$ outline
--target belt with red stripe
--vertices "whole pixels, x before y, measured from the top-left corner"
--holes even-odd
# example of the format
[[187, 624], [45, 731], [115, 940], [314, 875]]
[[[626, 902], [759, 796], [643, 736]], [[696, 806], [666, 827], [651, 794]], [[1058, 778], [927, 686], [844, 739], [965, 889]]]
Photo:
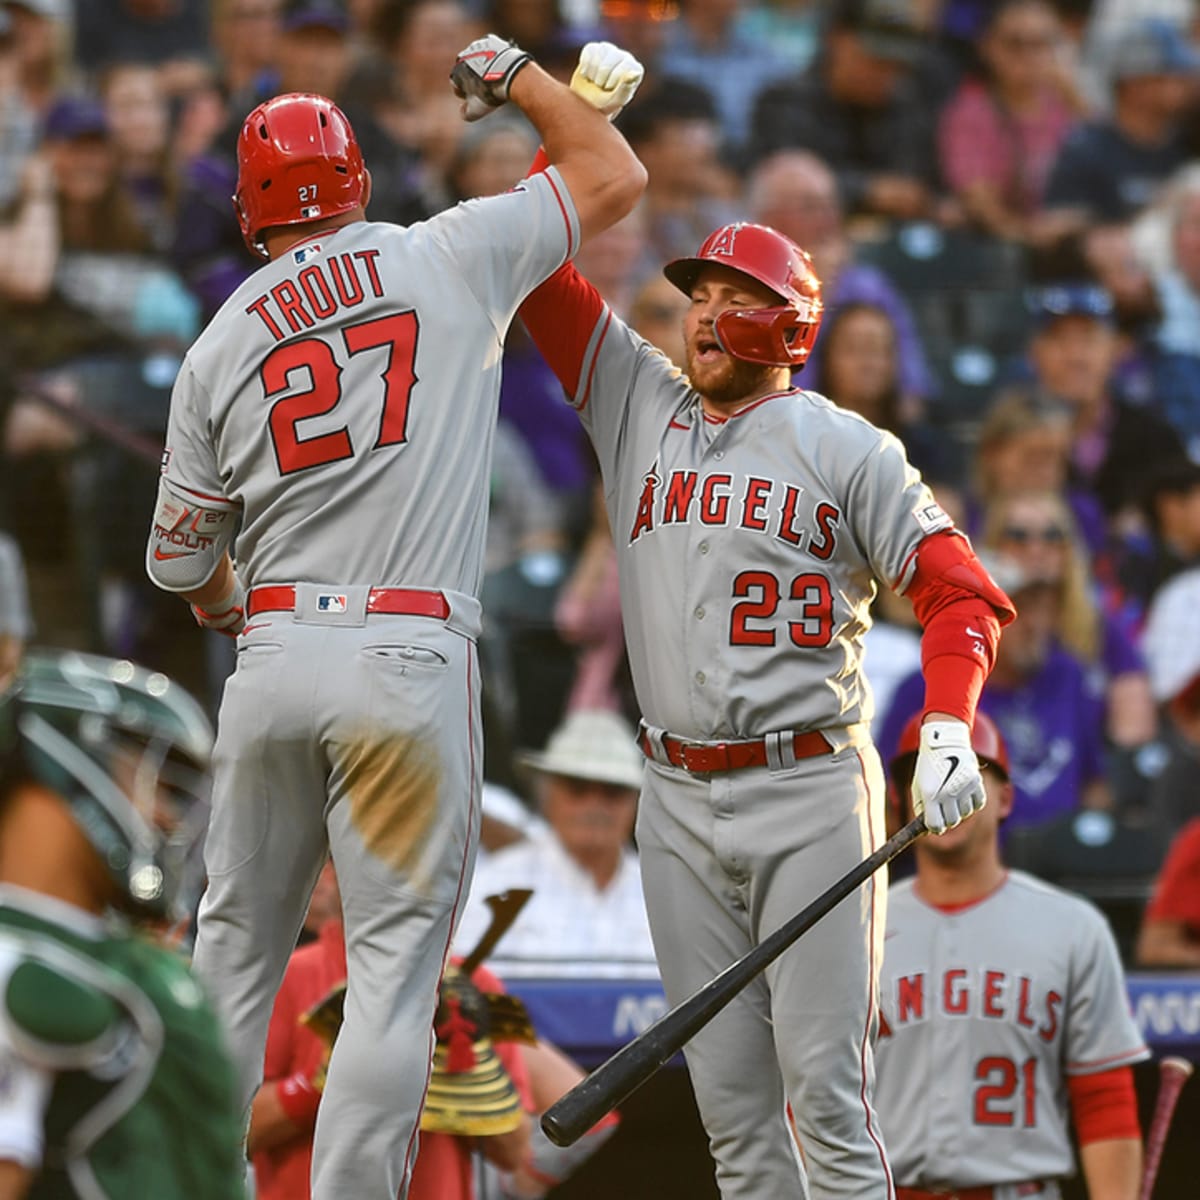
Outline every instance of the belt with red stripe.
[[[446, 620], [450, 613], [450, 605], [442, 591], [396, 588], [372, 588], [367, 595], [366, 613], [422, 616]], [[296, 588], [290, 585], [256, 587], [249, 593], [246, 612], [247, 618], [269, 611], [294, 611], [296, 604]]]
[[[661, 742], [664, 754], [671, 765], [696, 773], [726, 772], [769, 765], [767, 738], [742, 741], [707, 743], [693, 742], [664, 733]], [[832, 746], [818, 730], [792, 734], [791, 745], [796, 760], [832, 753]], [[653, 744], [644, 729], [639, 733], [638, 744], [647, 758], [657, 759]]]
[[1034, 1196], [1042, 1194], [1045, 1189], [1045, 1184], [1039, 1180], [1013, 1184], [969, 1187], [944, 1191], [935, 1191], [897, 1186], [896, 1192], [897, 1200], [992, 1200], [1001, 1189], [1007, 1189], [1007, 1195], [1019, 1197]]

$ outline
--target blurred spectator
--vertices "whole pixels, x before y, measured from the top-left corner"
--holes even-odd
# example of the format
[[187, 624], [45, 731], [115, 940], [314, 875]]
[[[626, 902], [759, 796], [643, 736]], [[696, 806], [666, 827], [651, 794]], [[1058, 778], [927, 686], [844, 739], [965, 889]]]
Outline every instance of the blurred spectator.
[[3, 0], [11, 26], [11, 33], [16, 55], [19, 87], [24, 107], [37, 118], [43, 117], [69, 80], [70, 68], [70, 38], [69, 23], [72, 9], [68, 0]]
[[262, 79], [274, 70], [277, 61], [282, 0], [214, 0], [211, 43], [216, 53], [221, 81], [228, 96], [257, 93]]
[[1165, 720], [1165, 758], [1149, 793], [1149, 812], [1165, 835], [1172, 837], [1191, 819], [1200, 817], [1200, 792], [1196, 787], [1200, 772], [1200, 568], [1193, 568], [1175, 576], [1159, 590], [1150, 607], [1143, 642], [1154, 698], [1160, 703]]
[[1072, 413], [1067, 406], [1017, 387], [1000, 395], [986, 413], [977, 439], [973, 494], [964, 528], [973, 537], [979, 534], [986, 506], [1000, 497], [1028, 492], [1051, 492], [1064, 495], [1070, 505], [1076, 526], [1094, 560], [1106, 551], [1108, 537], [1104, 510], [1089, 490], [1069, 483], [1072, 437]]
[[985, 516], [982, 544], [1017, 563], [1027, 575], [1059, 584], [1061, 591], [1056, 638], [1084, 666], [1098, 671], [1103, 681], [1107, 711], [1105, 730], [1109, 743], [1119, 750], [1132, 751], [1149, 742], [1156, 734], [1156, 719], [1147, 674], [1133, 634], [1126, 624], [1103, 609], [1098, 587], [1090, 571], [1087, 553], [1066, 501], [1056, 492], [1010, 493], [993, 501]]
[[33, 631], [28, 592], [23, 562], [17, 543], [6, 534], [0, 532], [0, 689], [8, 687], [20, 663], [24, 648]]
[[926, 28], [915, 0], [836, 0], [822, 48], [813, 65], [801, 78], [764, 87], [755, 102], [748, 156], [754, 162], [781, 148], [800, 147], [812, 150], [836, 172], [842, 199], [848, 212], [911, 219], [934, 215], [939, 184], [933, 109], [913, 78], [914, 69], [930, 54]]
[[647, 72], [642, 91], [653, 91], [657, 85], [659, 72], [658, 63], [665, 37], [673, 22], [678, 19], [679, 7], [676, 0], [599, 0], [598, 9], [604, 37], [627, 50], [641, 61]]
[[628, 318], [635, 291], [644, 281], [656, 277], [657, 272], [646, 273], [648, 254], [646, 208], [640, 203], [626, 217], [585, 242], [580, 248], [575, 260], [577, 267], [592, 282], [613, 311], [623, 318]]
[[680, 17], [667, 27], [658, 65], [662, 75], [686, 80], [712, 93], [727, 148], [737, 151], [750, 137], [749, 120], [754, 97], [763, 86], [794, 70], [791, 63], [776, 55], [772, 42], [748, 32], [738, 19], [740, 5], [734, 0], [680, 0]]
[[689, 298], [660, 274], [649, 276], [637, 291], [628, 310], [628, 323], [649, 342], [661, 350], [681, 370], [686, 370], [686, 350], [683, 332], [683, 320], [689, 305]]
[[542, 811], [552, 831], [547, 836], [513, 845], [492, 855], [476, 874], [455, 942], [461, 953], [474, 945], [490, 921], [484, 897], [512, 888], [532, 887], [536, 890], [504, 938], [501, 951], [488, 960], [506, 978], [552, 975], [558, 977], [657, 977], [637, 860], [631, 841], [644, 764], [631, 727], [615, 713], [578, 710], [567, 715], [551, 736], [544, 751], [518, 757], [534, 775]]
[[872, 624], [864, 636], [864, 671], [871, 691], [875, 718], [880, 722], [889, 713], [896, 688], [921, 667], [921, 628], [908, 601], [888, 587], [879, 587], [871, 609]]
[[741, 6], [736, 25], [742, 36], [761, 44], [768, 43], [777, 55], [799, 73], [809, 67], [819, 48], [821, 28], [825, 5], [824, 0], [767, 0], [767, 2]]
[[910, 462], [924, 474], [942, 477], [950, 465], [944, 439], [924, 423], [906, 417], [902, 400], [897, 331], [887, 310], [869, 303], [851, 302], [825, 318], [819, 340], [823, 348], [817, 372], [810, 378], [806, 369], [803, 383], [840, 406], [860, 415], [878, 427], [895, 434], [903, 442]]
[[459, 142], [449, 173], [449, 181], [454, 199], [459, 200], [496, 195], [511, 188], [524, 177], [539, 146], [538, 135], [531, 125], [519, 115], [511, 115], [506, 111], [493, 115], [490, 119], [467, 127]]
[[656, 263], [690, 254], [712, 229], [739, 216], [731, 200], [732, 182], [719, 161], [720, 130], [713, 101], [709, 92], [690, 83], [665, 78], [654, 91], [642, 90], [620, 119], [621, 129], [649, 172], [649, 181], [641, 203], [647, 217], [648, 259]]
[[1095, 494], [1112, 526], [1137, 519], [1137, 506], [1144, 491], [1146, 476], [1156, 463], [1183, 455], [1182, 446], [1172, 429], [1150, 409], [1133, 407], [1114, 394], [1113, 378], [1122, 344], [1115, 323], [1113, 299], [1103, 288], [1074, 283], [1040, 289], [1033, 296], [1036, 328], [1028, 347], [1037, 385], [1044, 395], [1069, 407], [1072, 415], [1072, 480]]
[[[21, 169], [17, 183], [17, 199], [9, 221], [0, 223], [0, 312], [6, 311], [7, 306], [41, 301], [50, 290], [59, 253], [60, 241], [55, 174], [50, 158], [45, 152], [28, 157]], [[0, 325], [0, 346], [13, 353], [12, 330]]]
[[[827, 323], [841, 307], [858, 302], [873, 305], [887, 312], [896, 333], [900, 390], [904, 398], [929, 397], [935, 388], [910, 308], [885, 274], [872, 265], [855, 261], [856, 248], [846, 228], [835, 174], [820, 158], [806, 150], [780, 150], [757, 164], [749, 177], [746, 205], [751, 219], [772, 226], [787, 235], [810, 254], [821, 282]], [[828, 337], [819, 337], [806, 363], [804, 382], [820, 376], [820, 360]]]
[[1083, 237], [1083, 255], [1088, 267], [1102, 278], [1123, 265], [1123, 226], [1150, 203], [1169, 176], [1185, 162], [1187, 152], [1181, 134], [1180, 118], [1191, 96], [1192, 78], [1200, 68], [1200, 57], [1176, 27], [1159, 19], [1142, 20], [1123, 30], [1109, 60], [1114, 99], [1112, 114], [1080, 125], [1066, 137], [1045, 191], [1045, 208]]
[[35, 148], [38, 138], [37, 117], [21, 92], [19, 62], [13, 20], [10, 10], [6, 5], [0, 3], [0, 212], [5, 212], [19, 195], [22, 170], [27, 159]]
[[574, 681], [566, 703], [566, 712], [581, 710], [621, 712], [630, 706], [616, 554], [601, 485], [597, 480], [593, 492], [592, 525], [573, 570], [562, 587], [555, 608], [554, 621], [562, 639], [580, 650]]
[[1200, 967], [1200, 817], [1182, 828], [1172, 843], [1145, 913], [1136, 948], [1137, 964], [1143, 967]]
[[154, 66], [137, 63], [116, 63], [105, 69], [100, 82], [100, 94], [118, 165], [118, 173], [136, 208], [141, 223], [149, 232], [151, 244], [156, 251], [165, 252], [170, 248], [174, 234], [176, 183], [170, 145], [171, 125], [168, 101], [160, 73]]
[[1144, 500], [1144, 511], [1148, 534], [1134, 543], [1125, 543], [1119, 565], [1119, 577], [1124, 591], [1134, 599], [1142, 612], [1161, 586], [1180, 571], [1200, 564], [1200, 465], [1191, 459], [1181, 458], [1156, 465], [1148, 480]]
[[[1111, 808], [1112, 802], [1106, 777], [1103, 739], [1105, 695], [1094, 674], [1057, 640], [1064, 595], [1063, 585], [1029, 575], [1012, 560], [987, 558], [985, 564], [1016, 605], [1018, 618], [1004, 630], [997, 652], [996, 663], [981, 695], [980, 708], [996, 722], [1008, 744], [1017, 799], [1008, 827], [1040, 825], [1081, 808]], [[904, 724], [923, 706], [923, 686], [919, 671], [898, 686], [877, 743], [886, 762], [894, 755]]]
[[554, 0], [483, 0], [481, 6], [486, 27], [511, 39], [536, 57], [543, 51], [552, 47], [562, 32], [565, 6]]
[[535, 461], [522, 437], [508, 422], [501, 420], [498, 424], [493, 451], [487, 537], [484, 569], [486, 574], [504, 569], [531, 555], [560, 553], [564, 547], [554, 500], [542, 480]]
[[1060, 20], [1050, 0], [1001, 0], [992, 8], [977, 46], [982, 74], [966, 78], [940, 115], [939, 148], [942, 173], [968, 215], [983, 231], [1001, 237], [1033, 242], [1053, 241], [1061, 233], [1056, 219], [1040, 212], [1047, 179], [1064, 139], [1078, 112], [1077, 99], [1064, 75], [1058, 49], [1063, 36]]
[[75, 0], [75, 53], [79, 64], [89, 71], [96, 72], [116, 62], [141, 62], [155, 65], [162, 71], [165, 88], [173, 95], [182, 95], [205, 80], [208, 74], [209, 32], [207, 0]]
[[1171, 179], [1158, 205], [1139, 219], [1131, 235], [1140, 260], [1150, 272], [1161, 316], [1153, 335], [1157, 353], [1154, 374], [1156, 395], [1165, 416], [1183, 439], [1191, 456], [1200, 462], [1200, 164], [1192, 163]]

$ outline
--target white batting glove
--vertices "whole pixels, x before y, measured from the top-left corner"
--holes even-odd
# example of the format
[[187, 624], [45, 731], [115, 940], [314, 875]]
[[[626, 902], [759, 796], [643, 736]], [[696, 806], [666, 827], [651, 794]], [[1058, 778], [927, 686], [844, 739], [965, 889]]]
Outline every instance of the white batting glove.
[[454, 92], [463, 102], [461, 110], [465, 121], [477, 121], [508, 102], [511, 82], [520, 70], [532, 60], [531, 55], [515, 44], [494, 34], [489, 34], [472, 42], [459, 53], [450, 77]]
[[579, 60], [570, 82], [570, 89], [613, 121], [633, 97], [644, 77], [644, 67], [632, 54], [609, 42], [588, 42], [581, 50]]
[[246, 625], [245, 614], [246, 599], [244, 587], [235, 575], [233, 589], [225, 596], [205, 608], [201, 608], [194, 604], [190, 606], [192, 614], [198, 625], [215, 631], [235, 639]]
[[925, 722], [921, 727], [919, 748], [912, 784], [912, 795], [915, 814], [924, 815], [927, 828], [935, 835], [956, 827], [962, 820], [985, 807], [986, 795], [976, 755], [972, 748], [970, 730], [963, 721], [951, 719]]

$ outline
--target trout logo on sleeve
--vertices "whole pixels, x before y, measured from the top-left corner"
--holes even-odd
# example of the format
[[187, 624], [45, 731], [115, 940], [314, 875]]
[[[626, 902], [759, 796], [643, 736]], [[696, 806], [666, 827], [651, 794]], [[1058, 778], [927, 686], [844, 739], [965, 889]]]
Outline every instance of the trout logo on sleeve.
[[803, 486], [751, 475], [742, 480], [727, 472], [712, 472], [701, 476], [697, 471], [677, 469], [664, 477], [653, 467], [645, 474], [628, 545], [633, 545], [643, 536], [663, 527], [694, 523], [747, 530], [782, 541], [821, 561], [828, 561], [836, 550], [841, 513], [838, 506], [810, 495]]

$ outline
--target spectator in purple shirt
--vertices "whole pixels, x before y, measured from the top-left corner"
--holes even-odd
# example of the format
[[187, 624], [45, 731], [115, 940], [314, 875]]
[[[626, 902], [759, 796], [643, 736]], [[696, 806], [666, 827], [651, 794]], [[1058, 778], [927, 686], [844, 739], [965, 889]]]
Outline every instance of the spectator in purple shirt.
[[[1063, 593], [1060, 585], [1027, 575], [1011, 561], [992, 559], [991, 571], [1017, 607], [1018, 617], [1005, 631], [998, 648], [996, 663], [981, 695], [980, 708], [998, 724], [1009, 748], [1016, 799], [1014, 814], [1005, 827], [1040, 825], [1081, 808], [1109, 809], [1113, 804], [1105, 773], [1103, 688], [1094, 673], [1056, 639]], [[875, 741], [885, 762], [894, 756], [903, 726], [923, 705], [923, 682], [918, 671], [898, 686]]]
[[[808, 150], [780, 150], [757, 165], [749, 179], [747, 201], [750, 219], [777, 228], [810, 253], [822, 285], [828, 323], [842, 307], [858, 303], [872, 305], [886, 312], [895, 328], [897, 361], [902, 397], [927, 397], [934, 391], [934, 385], [911, 311], [889, 278], [876, 267], [854, 262], [855, 246], [847, 233], [836, 175], [822, 159]], [[802, 385], [813, 386], [811, 380], [819, 376], [822, 348], [828, 338], [819, 338], [806, 364]]]

